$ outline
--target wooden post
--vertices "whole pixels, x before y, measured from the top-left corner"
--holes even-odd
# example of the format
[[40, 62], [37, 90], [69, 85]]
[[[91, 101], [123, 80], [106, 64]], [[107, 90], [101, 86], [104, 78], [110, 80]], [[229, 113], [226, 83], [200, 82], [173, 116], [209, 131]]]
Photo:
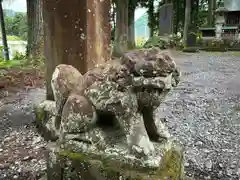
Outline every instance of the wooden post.
[[97, 64], [106, 61], [110, 58], [110, 17], [109, 10], [110, 12], [110, 0], [70, 0], [72, 1], [60, 0], [53, 1], [51, 0], [43, 0], [44, 35], [45, 56], [47, 69], [47, 99], [53, 99], [52, 91], [50, 86], [52, 73], [57, 65], [63, 63], [72, 65], [78, 69], [83, 74], [89, 69], [93, 68]]

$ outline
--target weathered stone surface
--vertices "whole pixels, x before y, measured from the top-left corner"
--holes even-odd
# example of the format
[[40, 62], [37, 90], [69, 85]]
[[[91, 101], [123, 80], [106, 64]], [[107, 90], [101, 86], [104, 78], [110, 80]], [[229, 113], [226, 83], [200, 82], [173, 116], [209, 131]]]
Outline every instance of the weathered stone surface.
[[83, 94], [84, 88], [84, 80], [82, 75], [77, 69], [70, 65], [60, 64], [55, 69], [52, 76], [51, 84], [53, 91], [54, 98], [56, 102], [56, 109], [57, 115], [55, 123], [56, 123], [56, 127], [59, 128], [63, 109], [64, 105], [71, 94], [75, 92], [78, 92], [78, 94]]
[[183, 155], [179, 148], [173, 146], [169, 144], [158, 146], [156, 144], [156, 149], [158, 149], [158, 154], [152, 157], [152, 159], [147, 161], [143, 159], [134, 159], [131, 155], [127, 153], [126, 149], [122, 148], [110, 148], [104, 152], [89, 152], [85, 153], [77, 152], [79, 153], [64, 150], [62, 149], [58, 149], [53, 145], [49, 149], [47, 153], [47, 160], [48, 164], [47, 173], [47, 179], [56, 180], [60, 179], [91, 180], [117, 180], [121, 179], [138, 180], [153, 180], [160, 179], [183, 180], [184, 176]]
[[[88, 175], [82, 179], [87, 179], [88, 176], [97, 179], [108, 179], [112, 176], [118, 180], [121, 176], [124, 178], [137, 179], [141, 176], [144, 179], [156, 179], [156, 177], [168, 177], [171, 179], [181, 179], [182, 155], [180, 152], [176, 153], [175, 146], [169, 134], [162, 121], [155, 118], [155, 111], [170, 90], [179, 83], [179, 72], [173, 59], [165, 52], [163, 52], [156, 48], [139, 50], [126, 53], [122, 58], [110, 61], [103, 64], [99, 64], [96, 68], [88, 72], [82, 76], [74, 67], [67, 65], [61, 65], [57, 66], [53, 74], [52, 85], [56, 104], [51, 103], [52, 108], [56, 114], [49, 112], [52, 115], [47, 122], [51, 124], [50, 131], [58, 135], [57, 147], [55, 147], [56, 153], [51, 153], [49, 160], [50, 165], [48, 170], [48, 176], [54, 176], [53, 173], [58, 174], [55, 179], [78, 179], [84, 174]], [[37, 115], [39, 119], [45, 120], [49, 115], [41, 116], [42, 112], [46, 112], [48, 102], [43, 102], [38, 109]], [[108, 168], [110, 163], [112, 165], [115, 163], [119, 164], [121, 170], [112, 168], [110, 175]], [[173, 166], [179, 170], [173, 169], [167, 164], [174, 161]], [[54, 156], [57, 161], [55, 167], [51, 162]], [[65, 169], [62, 175], [58, 173], [59, 168]], [[146, 169], [154, 174], [148, 177]], [[75, 160], [72, 155], [84, 158]], [[93, 162], [99, 162], [100, 166], [95, 167]], [[74, 168], [73, 173], [70, 173], [69, 168]], [[97, 173], [93, 175], [93, 169]], [[86, 168], [86, 172], [82, 170]]]
[[59, 135], [59, 131], [56, 127], [55, 125], [56, 115], [57, 114], [56, 109], [56, 102], [54, 101], [45, 100], [36, 107], [35, 106], [36, 121], [36, 125], [41, 135], [43, 135], [45, 139], [50, 140], [54, 140], [58, 139]]
[[[137, 152], [143, 151], [147, 156], [155, 151], [150, 140], [162, 142], [167, 139], [158, 130], [153, 113], [154, 111], [164, 99], [169, 90], [179, 82], [179, 74], [174, 61], [166, 52], [161, 51], [157, 48], [136, 50], [126, 53], [122, 58], [102, 64], [82, 76], [75, 68], [69, 65], [61, 65], [57, 66], [53, 74], [52, 81], [52, 87], [56, 103], [56, 111], [55, 128], [60, 132], [61, 142], [65, 143], [67, 138], [68, 142], [72, 138], [78, 142], [81, 141], [87, 142], [95, 146], [95, 144], [92, 140], [90, 133], [94, 131], [94, 125], [105, 124], [117, 126], [122, 135], [119, 139], [125, 141], [130, 151]], [[93, 139], [101, 140], [100, 135], [97, 139], [96, 132]]]
[[133, 73], [140, 76], [149, 77], [166, 76], [173, 72], [176, 68], [176, 66], [175, 62], [171, 57], [167, 51], [162, 51], [158, 48], [154, 47], [155, 48], [147, 49], [143, 49], [131, 51], [123, 55], [122, 61], [126, 64], [127, 63], [132, 65], [133, 67]]
[[75, 94], [71, 94], [68, 98], [64, 106], [62, 113], [62, 117], [61, 121], [62, 127], [61, 125], [62, 130], [61, 133], [67, 132], [70, 133], [81, 133], [86, 132], [88, 127], [89, 127], [89, 124], [96, 123], [96, 113], [94, 108], [91, 103], [87, 98], [82, 95]]

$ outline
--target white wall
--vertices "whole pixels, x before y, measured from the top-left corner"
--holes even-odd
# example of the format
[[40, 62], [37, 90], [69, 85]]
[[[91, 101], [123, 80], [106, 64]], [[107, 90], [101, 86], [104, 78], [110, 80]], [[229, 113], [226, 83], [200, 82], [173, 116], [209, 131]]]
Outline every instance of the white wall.
[[[27, 42], [25, 41], [8, 41], [9, 54], [10, 58], [11, 59], [16, 53], [17, 52], [24, 54], [26, 53], [26, 48]], [[2, 46], [2, 41], [0, 41], [0, 46]]]

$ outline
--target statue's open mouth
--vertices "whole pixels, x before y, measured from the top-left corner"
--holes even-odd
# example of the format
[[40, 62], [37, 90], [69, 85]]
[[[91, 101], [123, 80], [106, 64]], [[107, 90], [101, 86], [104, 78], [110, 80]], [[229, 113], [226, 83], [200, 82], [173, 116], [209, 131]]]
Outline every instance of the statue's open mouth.
[[150, 94], [150, 93], [153, 94], [161, 94], [163, 92], [163, 88], [159, 88], [158, 86], [150, 85], [146, 85], [144, 86], [135, 86], [133, 89], [135, 93], [142, 92], [146, 92]]

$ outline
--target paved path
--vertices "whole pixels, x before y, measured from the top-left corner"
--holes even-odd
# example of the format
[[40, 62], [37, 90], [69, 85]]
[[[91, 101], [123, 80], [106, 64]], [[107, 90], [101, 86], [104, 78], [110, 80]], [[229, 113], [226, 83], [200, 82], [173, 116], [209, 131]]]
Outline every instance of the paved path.
[[172, 134], [176, 136], [185, 149], [185, 154], [186, 160], [185, 169], [190, 176], [194, 175], [200, 179], [223, 180], [240, 180], [240, 53], [206, 53], [202, 52], [195, 54], [188, 54], [178, 55], [176, 60], [182, 72], [182, 80], [178, 87], [173, 90], [167, 98], [165, 103], [159, 109], [159, 116], [165, 116], [167, 119], [167, 126]]

